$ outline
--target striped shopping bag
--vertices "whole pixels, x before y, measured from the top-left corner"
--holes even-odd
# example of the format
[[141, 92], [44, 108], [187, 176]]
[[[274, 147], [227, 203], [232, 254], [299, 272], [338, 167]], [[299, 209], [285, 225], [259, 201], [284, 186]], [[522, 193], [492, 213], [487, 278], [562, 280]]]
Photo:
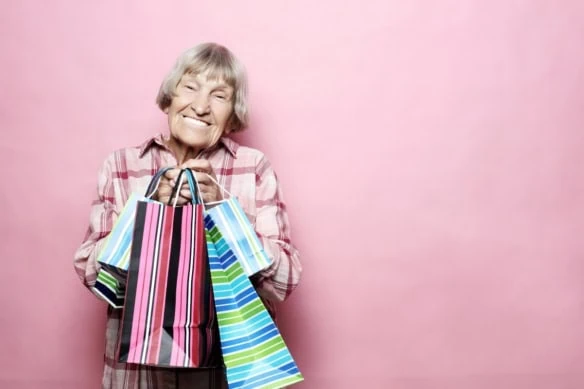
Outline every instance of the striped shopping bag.
[[146, 197], [134, 193], [131, 194], [122, 211], [118, 217], [112, 230], [106, 239], [106, 241], [97, 259], [101, 266], [107, 268], [116, 268], [125, 271], [128, 269], [133, 231], [136, 208], [138, 201], [147, 201]]
[[256, 389], [279, 388], [302, 381], [302, 376], [271, 317], [263, 304], [234, 254], [223, 238], [220, 231], [210, 216], [205, 216], [205, 229], [207, 240], [207, 249], [218, 320], [220, 337], [228, 384], [230, 389]]
[[235, 197], [231, 196], [229, 199], [213, 204], [207, 211], [208, 216], [211, 218], [231, 250], [238, 260], [247, 276], [251, 276], [256, 273], [268, 267], [272, 262], [264, 250], [262, 245], [257, 235], [238, 201]]
[[96, 294], [100, 296], [114, 308], [119, 308], [123, 307], [125, 285], [133, 231], [136, 205], [139, 200], [145, 201], [146, 198], [132, 193], [106, 240], [97, 260], [99, 264], [100, 268], [95, 284], [92, 289]]
[[126, 298], [122, 320], [119, 358], [120, 362], [171, 367], [217, 367], [222, 365], [215, 310], [205, 243], [203, 216], [203, 208], [192, 183], [194, 179], [189, 170], [183, 170], [173, 195], [177, 195], [185, 175], [188, 179], [195, 203], [182, 206], [173, 206], [154, 201], [138, 201], [126, 290]]
[[123, 307], [125, 291], [125, 281], [121, 282], [120, 280], [122, 276], [105, 268], [101, 268], [98, 273], [96, 282], [93, 288], [94, 292], [110, 304], [114, 308], [121, 308]]
[[119, 308], [123, 307], [128, 265], [129, 264], [136, 209], [138, 201], [150, 201], [149, 199], [155, 191], [161, 177], [170, 168], [163, 168], [156, 173], [152, 179], [144, 196], [132, 193], [121, 211], [111, 231], [107, 237], [104, 245], [97, 259], [100, 266], [95, 286], [93, 288], [94, 292], [99, 295], [110, 304], [113, 308]]

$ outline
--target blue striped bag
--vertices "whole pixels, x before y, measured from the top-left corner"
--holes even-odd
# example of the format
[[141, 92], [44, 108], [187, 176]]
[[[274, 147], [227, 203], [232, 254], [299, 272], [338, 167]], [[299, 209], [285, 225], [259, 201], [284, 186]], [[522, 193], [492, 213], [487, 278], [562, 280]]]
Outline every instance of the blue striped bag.
[[170, 168], [163, 168], [154, 175], [146, 191], [146, 195], [142, 196], [135, 194], [131, 194], [122, 211], [118, 217], [102, 248], [97, 260], [100, 266], [97, 278], [96, 283], [92, 289], [96, 294], [100, 296], [114, 308], [122, 308], [124, 300], [125, 288], [126, 281], [129, 264], [136, 209], [138, 201], [150, 201], [150, 197], [155, 193], [161, 177]]
[[217, 202], [206, 204], [207, 208], [207, 213], [219, 230], [224, 239], [242, 266], [247, 276], [251, 276], [262, 270], [270, 266], [271, 260], [264, 250], [262, 245], [254, 229], [249, 221], [237, 199], [211, 177], [209, 176], [225, 193], [229, 194], [229, 199]]
[[260, 299], [246, 274], [211, 217], [208, 213], [205, 217], [205, 227], [208, 257], [218, 322], [221, 346], [229, 389], [257, 389], [280, 388], [302, 381], [302, 376], [271, 317]]
[[148, 198], [135, 194], [131, 194], [109, 235], [105, 244], [101, 251], [97, 261], [104, 267], [116, 268], [125, 271], [128, 269], [130, 253], [136, 208], [138, 201], [144, 201]]

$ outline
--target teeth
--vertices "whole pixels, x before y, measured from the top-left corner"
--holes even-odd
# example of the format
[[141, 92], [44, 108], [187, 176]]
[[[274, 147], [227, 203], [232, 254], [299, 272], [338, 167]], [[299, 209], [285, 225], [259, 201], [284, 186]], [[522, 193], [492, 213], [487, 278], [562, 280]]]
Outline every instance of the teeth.
[[199, 127], [207, 127], [208, 125], [208, 124], [202, 121], [192, 118], [184, 116], [183, 117], [184, 121], [188, 124]]

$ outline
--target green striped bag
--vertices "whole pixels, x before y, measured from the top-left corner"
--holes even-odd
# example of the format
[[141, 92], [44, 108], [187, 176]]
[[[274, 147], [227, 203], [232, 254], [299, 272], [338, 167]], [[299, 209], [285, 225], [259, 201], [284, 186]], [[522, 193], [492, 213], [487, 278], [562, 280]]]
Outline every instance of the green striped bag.
[[122, 308], [123, 306], [125, 291], [125, 285], [119, 280], [119, 276], [112, 275], [108, 269], [102, 268], [98, 273], [96, 283], [93, 288], [94, 292], [110, 304], [114, 308]]
[[208, 257], [211, 271], [211, 278], [219, 328], [219, 333], [229, 389], [258, 389], [279, 388], [302, 381], [302, 376], [271, 317], [260, 299], [246, 274], [211, 217], [207, 214], [205, 218], [205, 227]]

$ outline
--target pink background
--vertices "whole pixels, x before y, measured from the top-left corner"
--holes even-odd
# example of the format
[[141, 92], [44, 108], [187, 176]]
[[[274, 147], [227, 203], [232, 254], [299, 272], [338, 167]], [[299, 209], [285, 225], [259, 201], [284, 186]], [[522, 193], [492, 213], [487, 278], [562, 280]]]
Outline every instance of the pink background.
[[305, 271], [301, 286], [284, 306], [279, 325], [307, 381], [297, 388], [493, 389], [584, 388], [584, 196], [584, 53], [584, 3], [580, 1], [439, 0], [194, 2], [120, 1], [88, 2], [62, 1], [4, 1], [0, 11], [1, 72], [0, 77], [0, 156], [2, 179], [0, 206], [0, 307], [0, 388], [98, 389], [101, 376], [105, 305], [84, 290], [73, 271], [72, 256], [85, 231], [98, 168], [109, 151], [142, 142], [148, 135], [165, 130], [165, 117], [153, 104], [158, 85], [180, 51], [199, 42], [218, 41], [233, 49], [249, 68], [253, 125], [242, 141], [265, 151], [280, 175]]

